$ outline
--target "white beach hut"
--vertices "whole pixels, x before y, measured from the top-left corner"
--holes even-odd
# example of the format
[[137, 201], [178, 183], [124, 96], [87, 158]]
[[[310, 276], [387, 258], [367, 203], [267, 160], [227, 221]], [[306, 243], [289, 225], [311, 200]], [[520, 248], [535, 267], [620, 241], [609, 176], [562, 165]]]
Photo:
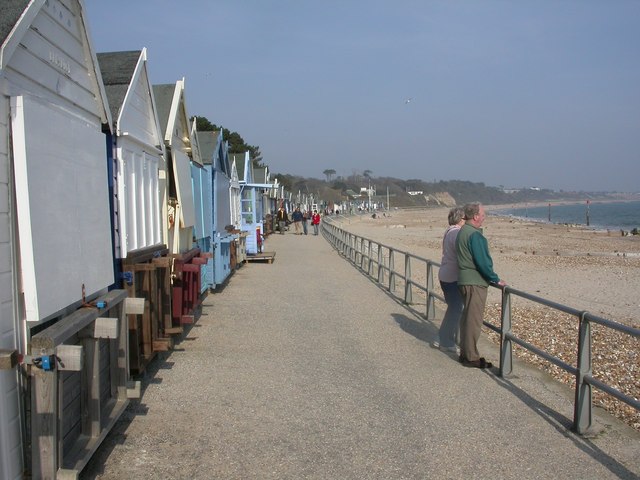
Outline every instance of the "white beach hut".
[[161, 206], [166, 200], [166, 172], [163, 133], [161, 132], [147, 66], [147, 50], [143, 50], [100, 53], [97, 56], [112, 116], [117, 182], [116, 195], [118, 220], [116, 257], [123, 259], [143, 250], [166, 247], [163, 241], [164, 219]]
[[[192, 323], [194, 319], [194, 310], [199, 305], [201, 290], [201, 265], [206, 263], [206, 259], [200, 256], [201, 251], [194, 243], [194, 229], [196, 225], [196, 212], [192, 179], [192, 164], [195, 147], [197, 153], [197, 145], [192, 137], [192, 127], [187, 112], [185, 94], [185, 83], [183, 78], [174, 84], [153, 85], [153, 89], [162, 133], [163, 131], [168, 165], [168, 200], [165, 209], [168, 225], [165, 234], [165, 240], [172, 255], [173, 262], [172, 273], [172, 325], [178, 329], [185, 323]], [[199, 158], [195, 158], [196, 163], [201, 164]]]
[[[27, 353], [31, 336], [70, 311], [101, 294], [114, 282], [105, 133], [111, 122], [95, 56], [87, 30], [84, 1], [78, 0], [3, 0], [0, 27], [0, 349]], [[21, 375], [14, 369], [0, 371], [0, 479], [20, 479], [28, 466], [23, 464], [24, 424], [19, 396]], [[51, 460], [51, 467], [57, 468], [56, 458], [45, 459], [34, 441], [34, 461], [41, 463]]]
[[186, 108], [186, 101], [184, 95], [185, 83], [183, 78], [174, 84], [153, 85], [153, 89], [155, 100], [158, 110], [158, 116], [166, 150], [169, 174], [167, 203], [164, 207], [168, 221], [167, 228], [164, 233], [166, 242], [172, 254], [180, 254], [191, 250], [193, 243], [193, 230], [195, 223], [195, 211], [190, 171], [192, 146], [191, 137], [191, 130]]
[[147, 65], [147, 50], [143, 50], [101, 53], [97, 55], [113, 121], [112, 148], [109, 152], [114, 155], [115, 185], [112, 191], [114, 210], [115, 265], [117, 284], [128, 290], [130, 296], [145, 298], [144, 312], [134, 320], [130, 319], [130, 370], [139, 373], [158, 351], [167, 351], [171, 346], [172, 323], [170, 313], [171, 287], [169, 250], [164, 242], [166, 227], [166, 218], [162, 212], [167, 200], [167, 170], [163, 132], [161, 131]]

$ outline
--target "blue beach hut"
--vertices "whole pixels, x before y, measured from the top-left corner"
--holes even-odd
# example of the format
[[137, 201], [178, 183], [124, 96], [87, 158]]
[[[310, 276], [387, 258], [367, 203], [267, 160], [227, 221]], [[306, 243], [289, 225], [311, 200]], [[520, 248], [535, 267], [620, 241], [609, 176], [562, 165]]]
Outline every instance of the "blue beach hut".
[[205, 168], [209, 169], [213, 188], [211, 200], [212, 222], [211, 228], [213, 247], [213, 258], [207, 264], [209, 287], [213, 289], [224, 282], [233, 271], [231, 263], [231, 256], [232, 246], [237, 239], [239, 231], [233, 223], [232, 219], [231, 204], [232, 200], [231, 189], [232, 175], [228, 155], [228, 148], [221, 131], [208, 131], [204, 132], [197, 132], [198, 139]]
[[240, 208], [241, 216], [240, 229], [247, 233], [246, 242], [246, 251], [247, 255], [254, 255], [262, 251], [262, 245], [264, 228], [263, 223], [263, 205], [261, 196], [263, 188], [271, 188], [271, 185], [263, 184], [259, 184], [254, 181], [254, 168], [248, 151], [242, 154], [236, 154], [230, 155], [235, 163], [238, 174], [241, 194], [240, 197]]
[[191, 176], [195, 215], [195, 221], [193, 233], [194, 245], [198, 247], [200, 251], [199, 257], [203, 260], [202, 267], [200, 271], [200, 292], [203, 293], [208, 290], [211, 282], [211, 272], [208, 266], [212, 261], [213, 253], [212, 233], [213, 213], [211, 202], [212, 196], [212, 178], [210, 166], [204, 163], [196, 127], [195, 118], [191, 125], [192, 152], [191, 161]]

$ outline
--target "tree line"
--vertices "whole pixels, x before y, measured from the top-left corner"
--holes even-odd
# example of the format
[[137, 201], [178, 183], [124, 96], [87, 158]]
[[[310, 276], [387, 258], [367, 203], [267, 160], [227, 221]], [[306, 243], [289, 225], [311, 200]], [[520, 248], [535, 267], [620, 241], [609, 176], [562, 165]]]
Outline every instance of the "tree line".
[[239, 133], [220, 126], [215, 125], [203, 116], [195, 116], [191, 118], [196, 120], [196, 126], [198, 131], [218, 131], [222, 130], [223, 137], [228, 143], [230, 154], [239, 154], [249, 151], [251, 161], [256, 168], [260, 168], [264, 167], [262, 160], [263, 158], [259, 147], [247, 144]]

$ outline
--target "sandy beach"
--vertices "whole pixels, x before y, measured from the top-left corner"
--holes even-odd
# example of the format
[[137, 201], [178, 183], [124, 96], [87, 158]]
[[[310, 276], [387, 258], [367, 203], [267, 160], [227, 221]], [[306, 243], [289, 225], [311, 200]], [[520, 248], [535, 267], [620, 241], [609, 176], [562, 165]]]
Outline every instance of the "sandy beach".
[[[619, 232], [594, 231], [584, 227], [537, 223], [505, 217], [489, 215], [484, 225], [484, 232], [489, 241], [495, 272], [513, 288], [621, 323], [636, 327], [640, 326], [637, 313], [640, 308], [640, 236], [621, 236]], [[372, 217], [367, 215], [342, 219], [344, 228], [363, 237], [440, 262], [442, 236], [446, 227], [448, 207], [416, 210], [393, 210], [390, 215]], [[516, 297], [512, 304], [514, 330], [518, 336], [550, 352], [571, 364], [575, 364], [576, 352], [577, 324], [576, 318]], [[604, 377], [615, 387], [636, 398], [640, 398], [640, 341], [599, 326], [593, 326], [594, 375]], [[594, 401], [640, 430], [640, 413], [596, 391]], [[518, 348], [517, 354], [536, 364], [564, 382], [572, 385], [573, 377], [557, 367]], [[492, 288], [489, 293], [486, 316], [492, 323], [499, 324], [500, 291]]]

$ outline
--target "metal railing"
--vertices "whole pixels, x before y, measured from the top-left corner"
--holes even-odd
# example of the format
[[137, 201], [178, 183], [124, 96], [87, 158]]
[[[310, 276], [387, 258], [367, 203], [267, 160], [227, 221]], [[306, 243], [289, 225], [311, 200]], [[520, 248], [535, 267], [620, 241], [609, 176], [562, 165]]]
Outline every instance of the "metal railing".
[[[628, 326], [506, 286], [501, 289], [500, 327], [484, 321], [484, 325], [500, 336], [500, 354], [499, 375], [505, 377], [513, 372], [513, 347], [514, 343], [576, 377], [573, 428], [579, 434], [585, 434], [592, 425], [592, 391], [594, 387], [640, 411], [640, 401], [594, 377], [592, 367], [592, 341], [591, 324], [597, 324], [636, 338], [640, 338], [640, 329]], [[395, 297], [408, 305], [413, 305], [413, 290], [417, 289], [425, 294], [425, 306], [424, 317], [428, 320], [435, 319], [435, 299], [444, 302], [444, 298], [434, 287], [434, 269], [440, 267], [439, 263], [349, 232], [337, 226], [330, 219], [322, 224], [323, 235], [339, 252], [357, 268], [373, 279]], [[522, 298], [574, 317], [578, 320], [577, 365], [572, 365], [516, 336], [512, 330], [512, 300], [514, 296]], [[416, 263], [426, 275], [418, 281], [411, 271], [416, 271]]]

